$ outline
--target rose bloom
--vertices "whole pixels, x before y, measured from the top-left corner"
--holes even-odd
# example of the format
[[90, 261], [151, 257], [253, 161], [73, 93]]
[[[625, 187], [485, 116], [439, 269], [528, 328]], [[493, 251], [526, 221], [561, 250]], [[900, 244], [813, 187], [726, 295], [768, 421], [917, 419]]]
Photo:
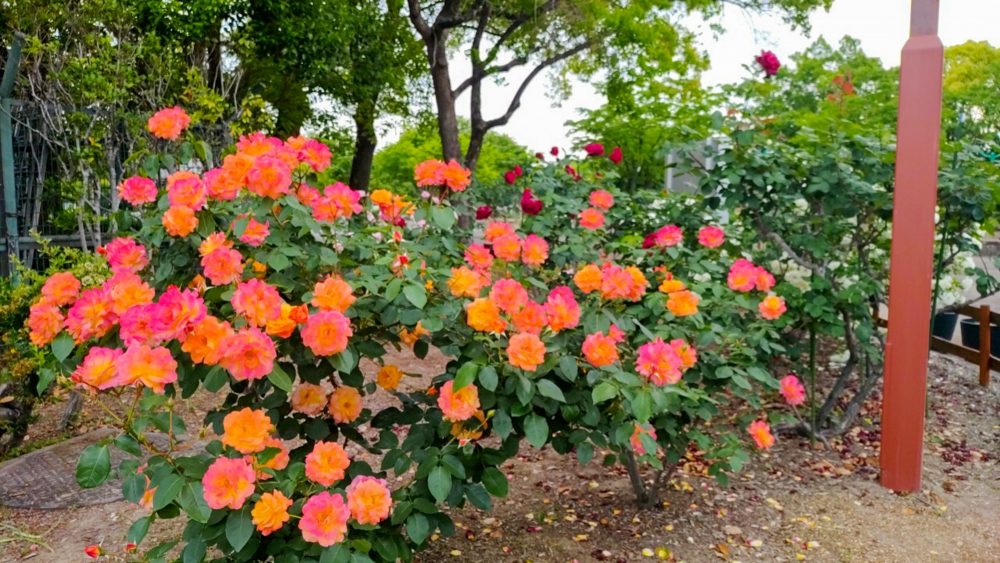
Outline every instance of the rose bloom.
[[354, 519], [362, 525], [376, 525], [388, 517], [391, 511], [392, 503], [391, 493], [385, 480], [367, 476], [359, 476], [354, 478], [346, 490], [348, 506]]
[[[238, 174], [233, 172], [225, 168], [214, 168], [207, 171], [203, 174], [202, 180], [205, 187], [207, 196], [212, 199], [226, 201], [235, 199], [239, 193], [243, 185], [243, 179], [246, 173]], [[229, 155], [228, 158], [236, 155]]]
[[724, 232], [721, 228], [713, 226], [703, 226], [698, 232], [698, 240], [701, 245], [710, 248], [715, 248], [722, 245], [725, 237]]
[[87, 386], [93, 389], [103, 390], [112, 387], [117, 371], [117, 360], [122, 354], [122, 350], [99, 347], [95, 346], [90, 349], [84, 359], [71, 376], [71, 380], [79, 385]]
[[252, 168], [246, 174], [246, 187], [251, 192], [262, 197], [275, 199], [288, 192], [292, 182], [291, 169], [286, 163], [277, 158], [269, 156], [260, 156], [254, 163]]
[[208, 315], [192, 326], [190, 331], [186, 335], [182, 343], [181, 349], [188, 354], [193, 362], [209, 365], [217, 365], [226, 351], [223, 348], [223, 343], [226, 339], [235, 334], [230, 324], [215, 317]]
[[337, 311], [321, 311], [311, 315], [300, 332], [303, 342], [316, 356], [330, 356], [341, 352], [347, 348], [348, 340], [353, 334], [349, 319]]
[[609, 155], [609, 159], [613, 164], [617, 165], [621, 163], [623, 159], [622, 149], [619, 146], [614, 147]]
[[261, 379], [272, 372], [277, 354], [274, 343], [268, 336], [255, 327], [249, 327], [241, 330], [225, 338], [222, 343], [223, 355], [218, 363], [239, 381]]
[[412, 349], [414, 345], [421, 337], [431, 334], [422, 325], [419, 320], [412, 331], [404, 327], [400, 329], [399, 335], [400, 341]]
[[198, 248], [199, 255], [203, 257], [219, 249], [228, 249], [233, 247], [233, 242], [227, 239], [226, 234], [221, 232], [214, 232], [203, 239]]
[[681, 317], [693, 315], [698, 312], [698, 305], [700, 298], [697, 294], [688, 290], [682, 290], [669, 293], [668, 299], [666, 305], [668, 310], [676, 317]]
[[528, 333], [522, 333], [514, 335], [510, 338], [507, 349], [508, 360], [511, 365], [518, 367], [531, 372], [535, 371], [540, 364], [544, 362], [545, 349], [545, 345], [537, 335]]
[[64, 318], [60, 310], [56, 305], [40, 302], [30, 307], [29, 312], [29, 316], [26, 324], [29, 329], [29, 339], [36, 347], [43, 347], [50, 343], [59, 333], [62, 329], [64, 322]]
[[756, 280], [758, 272], [756, 266], [748, 260], [742, 258], [737, 260], [732, 264], [727, 277], [727, 283], [729, 288], [735, 291], [744, 292], [752, 291], [756, 285]]
[[493, 211], [492, 207], [488, 205], [484, 205], [477, 208], [475, 216], [477, 220], [484, 220], [488, 218], [492, 215]]
[[484, 286], [485, 281], [482, 275], [464, 266], [451, 269], [451, 277], [447, 280], [447, 285], [451, 294], [456, 297], [468, 297], [473, 298], [477, 297]]
[[685, 371], [694, 365], [697, 361], [697, 353], [696, 349], [681, 339], [672, 339], [669, 344], [677, 355], [681, 362], [681, 372]]
[[756, 276], [754, 281], [756, 289], [760, 291], [766, 292], [771, 290], [775, 284], [775, 278], [762, 267], [758, 267], [756, 271]]
[[646, 248], [654, 247], [662, 248], [674, 246], [680, 243], [683, 237], [683, 230], [679, 227], [675, 225], [666, 225], [650, 234], [644, 242], [643, 247]]
[[769, 424], [762, 420], [756, 420], [748, 426], [747, 430], [753, 439], [758, 449], [769, 449], [774, 445], [775, 439], [771, 432]]
[[601, 297], [608, 300], [619, 299], [637, 300], [642, 296], [643, 287], [636, 288], [637, 280], [631, 270], [610, 264], [605, 264], [601, 272]]
[[488, 242], [492, 242], [502, 236], [515, 234], [514, 228], [508, 223], [500, 221], [494, 221], [487, 225], [484, 230], [484, 239]]
[[152, 303], [143, 305], [136, 305], [123, 312], [119, 319], [119, 337], [126, 346], [142, 343], [151, 345], [163, 341], [154, 335], [153, 322], [156, 317], [160, 316], [159, 309], [162, 307], [158, 304]]
[[198, 220], [194, 212], [191, 208], [179, 206], [172, 206], [163, 215], [161, 220], [163, 226], [168, 234], [175, 237], [186, 237], [194, 231], [198, 224]]
[[184, 110], [178, 106], [161, 109], [150, 117], [147, 121], [147, 130], [156, 137], [161, 139], [174, 141], [178, 139], [181, 133], [187, 128], [190, 123], [190, 118]]
[[353, 288], [348, 283], [338, 276], [334, 275], [330, 275], [322, 281], [315, 284], [311, 304], [316, 307], [325, 310], [337, 311], [343, 313], [354, 303], [356, 299], [353, 295]]
[[308, 479], [325, 487], [329, 487], [344, 478], [346, 470], [350, 464], [350, 459], [343, 447], [334, 442], [319, 441], [315, 443], [313, 450], [305, 457], [305, 473]]
[[158, 307], [154, 310], [155, 314], [151, 322], [153, 330], [158, 340], [182, 339], [187, 330], [207, 315], [207, 308], [203, 300], [196, 290], [188, 289], [183, 291], [175, 286], [170, 286], [159, 298]]
[[657, 437], [655, 430], [650, 424], [641, 424], [635, 423], [634, 430], [630, 438], [630, 444], [633, 450], [637, 455], [641, 456], [648, 453], [642, 443], [641, 436], [645, 434], [651, 437], [655, 441]]
[[347, 386], [339, 386], [330, 394], [327, 410], [337, 424], [348, 424], [356, 420], [361, 413], [363, 400], [358, 390], [353, 387]]
[[539, 236], [532, 234], [528, 234], [523, 240], [521, 244], [521, 259], [523, 263], [532, 266], [539, 266], [545, 262], [549, 254], [549, 246], [545, 239]]
[[45, 282], [40, 290], [41, 296], [40, 303], [44, 303], [59, 306], [71, 304], [78, 297], [81, 286], [80, 281], [70, 272], [60, 272], [51, 275]]
[[592, 207], [604, 210], [609, 210], [614, 204], [614, 198], [612, 194], [605, 190], [595, 190], [589, 194], [589, 202]]
[[603, 282], [601, 269], [596, 264], [588, 264], [576, 272], [574, 276], [574, 282], [581, 291], [585, 293], [589, 293], [600, 290]]
[[790, 374], [779, 380], [780, 393], [789, 405], [796, 406], [803, 404], [805, 400], [806, 396], [804, 387], [795, 374]]
[[512, 323], [518, 332], [534, 334], [540, 334], [547, 325], [548, 321], [544, 306], [532, 301], [528, 301], [523, 307], [511, 316]]
[[529, 301], [529, 296], [527, 291], [519, 281], [509, 278], [506, 278], [496, 281], [491, 289], [489, 296], [492, 301], [503, 311], [509, 314], [513, 314]]
[[101, 547], [95, 544], [96, 545], [90, 545], [85, 547], [84, 550], [85, 555], [92, 559], [96, 559], [100, 557], [104, 553]]
[[98, 249], [98, 253], [104, 255], [113, 273], [114, 272], [127, 271], [135, 273], [139, 272], [150, 262], [145, 248], [130, 237], [120, 237], [113, 240], [106, 245]]
[[299, 323], [308, 319], [308, 308], [304, 305], [294, 307], [286, 303], [281, 303], [281, 315], [276, 319], [269, 320], [265, 328], [265, 332], [269, 335], [281, 338], [289, 338], [292, 334]]
[[224, 432], [221, 441], [224, 445], [231, 447], [244, 454], [258, 453], [264, 450], [268, 439], [275, 430], [274, 424], [263, 409], [256, 410], [247, 407], [240, 410], [231, 412], [226, 415], [223, 421]]
[[261, 327], [266, 326], [267, 321], [280, 317], [283, 300], [276, 288], [263, 281], [255, 279], [251, 279], [247, 281], [239, 283], [231, 298], [231, 302], [235, 311], [241, 314], [253, 325]]
[[676, 292], [686, 290], [686, 284], [682, 281], [672, 277], [669, 273], [667, 277], [659, 286], [658, 290], [663, 293], [670, 294]]
[[584, 210], [579, 214], [579, 222], [581, 227], [590, 230], [595, 230], [601, 228], [605, 222], [605, 216], [601, 211], [592, 207]]
[[493, 256], [489, 249], [480, 244], [474, 244], [467, 247], [464, 254], [464, 257], [469, 266], [478, 271], [484, 271], [489, 270], [493, 262]]
[[557, 333], [563, 330], [573, 328], [579, 324], [581, 309], [574, 296], [572, 289], [567, 286], [558, 286], [551, 290], [544, 305], [549, 327], [552, 331]]
[[500, 316], [500, 309], [490, 298], [478, 298], [465, 306], [468, 325], [475, 330], [482, 332], [503, 332], [506, 327], [506, 323]]
[[99, 338], [103, 336], [113, 327], [115, 319], [113, 308], [109, 292], [102, 288], [91, 288], [82, 292], [67, 313], [65, 327], [77, 344], [92, 338]]
[[416, 165], [414, 169], [414, 179], [417, 186], [424, 187], [438, 186], [443, 185], [444, 181], [442, 171], [445, 166], [444, 162], [437, 160], [426, 160]]
[[787, 310], [784, 299], [776, 295], [772, 294], [763, 299], [758, 306], [758, 309], [762, 317], [768, 320], [775, 320], [781, 317], [783, 313]]
[[755, 61], [761, 68], [764, 72], [766, 77], [770, 77], [776, 75], [782, 65], [774, 52], [767, 50], [762, 50], [760, 54], [755, 57]]
[[239, 236], [239, 240], [252, 247], [258, 247], [264, 242], [269, 234], [269, 222], [266, 221], [263, 223], [257, 221], [251, 217], [248, 221], [243, 233]]
[[451, 160], [441, 169], [439, 173], [443, 182], [451, 191], [458, 192], [464, 191], [471, 184], [471, 171], [465, 168], [455, 160]]
[[117, 371], [112, 385], [119, 386], [129, 385], [138, 381], [158, 394], [164, 394], [165, 385], [175, 382], [177, 378], [177, 363], [167, 348], [161, 347], [150, 347], [143, 344], [138, 344], [129, 347], [117, 361]]
[[[270, 469], [276, 471], [284, 470], [288, 465], [290, 461], [290, 453], [288, 448], [280, 439], [273, 437], [268, 437], [265, 441], [265, 449], [274, 449], [279, 450], [272, 457], [257, 467], [257, 478], [260, 480], [266, 480], [272, 478], [272, 474], [263, 469]], [[249, 455], [254, 460], [253, 463], [256, 463], [256, 459]]]
[[540, 213], [544, 206], [544, 202], [534, 197], [532, 190], [530, 188], [523, 190], [520, 204], [523, 214], [534, 216]]
[[473, 383], [453, 392], [453, 381], [449, 380], [440, 387], [437, 403], [443, 414], [443, 418], [451, 422], [460, 422], [469, 419], [481, 407], [478, 395], [478, 389]]
[[120, 316], [132, 307], [152, 303], [155, 293], [153, 289], [137, 275], [128, 271], [122, 271], [113, 275], [105, 284], [108, 297], [114, 314]]
[[376, 375], [376, 382], [379, 387], [388, 390], [393, 390], [397, 388], [404, 374], [397, 366], [390, 364], [380, 368]]
[[509, 262], [517, 261], [520, 257], [521, 249], [521, 239], [515, 234], [509, 234], [497, 238], [493, 241], [492, 248], [496, 257]]
[[350, 511], [340, 494], [334, 494], [324, 491], [308, 498], [302, 508], [302, 517], [298, 523], [304, 540], [325, 547], [331, 546], [343, 541], [347, 531], [347, 523], [350, 517]]
[[185, 170], [180, 170], [168, 176], [167, 181], [167, 190], [169, 202], [172, 207], [188, 207], [195, 211], [200, 211], [206, 203], [207, 193], [201, 178], [196, 173]]
[[293, 411], [312, 416], [319, 414], [325, 409], [328, 403], [328, 398], [325, 390], [322, 386], [315, 384], [304, 382], [298, 385], [293, 391], [290, 397], [291, 407]]
[[231, 248], [218, 248], [201, 258], [201, 266], [206, 277], [216, 286], [229, 284], [241, 279], [244, 268], [240, 252]]
[[256, 528], [263, 536], [267, 536], [283, 527], [284, 523], [291, 519], [288, 510], [294, 502], [281, 492], [277, 491], [263, 493], [260, 498], [254, 505], [251, 513], [252, 521]]
[[138, 176], [133, 176], [126, 179], [118, 185], [118, 193], [120, 198], [134, 206], [139, 206], [156, 201], [158, 192], [155, 182], [150, 179]]
[[249, 462], [242, 458], [232, 458], [218, 457], [207, 469], [202, 479], [202, 485], [206, 504], [214, 510], [225, 508], [236, 510], [241, 508], [254, 491], [255, 473]]
[[614, 338], [598, 332], [587, 335], [582, 346], [582, 351], [587, 361], [595, 367], [601, 367], [613, 364], [619, 359], [619, 355]]
[[605, 149], [604, 145], [599, 143], [589, 143], [584, 146], [584, 149], [589, 157], [595, 157], [604, 155]]
[[657, 338], [639, 347], [636, 362], [636, 368], [639, 374], [646, 376], [653, 383], [658, 386], [663, 386], [669, 384], [675, 384], [680, 381], [682, 361], [675, 350], [661, 339]]

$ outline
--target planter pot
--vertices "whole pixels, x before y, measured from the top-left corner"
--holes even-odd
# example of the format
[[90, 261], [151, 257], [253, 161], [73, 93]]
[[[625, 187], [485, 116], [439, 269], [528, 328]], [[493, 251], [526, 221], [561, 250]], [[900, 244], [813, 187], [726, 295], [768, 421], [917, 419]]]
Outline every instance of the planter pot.
[[950, 341], [953, 336], [955, 328], [958, 322], [958, 313], [951, 311], [937, 313], [934, 317], [932, 332], [934, 336]]
[[[978, 320], [966, 318], [960, 321], [962, 345], [970, 348], [979, 349], [980, 340], [979, 335], [980, 324]], [[995, 325], [991, 325], [990, 345], [991, 349], [990, 352], [991, 356], [1000, 357], [1000, 326]]]

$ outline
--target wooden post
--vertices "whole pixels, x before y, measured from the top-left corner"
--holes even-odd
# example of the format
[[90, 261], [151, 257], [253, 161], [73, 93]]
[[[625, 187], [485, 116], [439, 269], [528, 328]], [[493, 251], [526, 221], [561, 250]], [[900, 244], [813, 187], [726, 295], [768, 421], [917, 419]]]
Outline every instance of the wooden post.
[[990, 306], [984, 304], [979, 307], [979, 380], [980, 386], [988, 386], [990, 377], [991, 335], [991, 327]]
[[910, 37], [902, 50], [894, 193], [893, 228], [890, 261], [889, 316], [883, 388], [882, 432], [880, 452], [881, 485], [897, 491], [920, 491], [928, 351], [930, 332], [931, 291], [942, 91], [943, 46], [937, 35], [939, 0], [913, 0], [911, 6]]

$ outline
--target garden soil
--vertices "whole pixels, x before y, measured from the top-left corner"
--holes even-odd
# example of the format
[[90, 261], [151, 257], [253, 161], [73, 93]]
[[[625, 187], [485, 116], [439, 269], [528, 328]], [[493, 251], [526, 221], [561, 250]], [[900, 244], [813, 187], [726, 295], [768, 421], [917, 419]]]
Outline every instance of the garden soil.
[[[619, 468], [601, 466], [600, 457], [583, 467], [573, 457], [527, 447], [502, 467], [510, 481], [510, 495], [487, 513], [470, 508], [453, 511], [457, 531], [452, 537], [432, 537], [430, 548], [419, 556], [421, 562], [461, 562], [676, 561], [985, 562], [1000, 561], [1000, 383], [979, 388], [974, 367], [947, 356], [932, 356], [922, 492], [899, 496], [880, 487], [877, 483], [879, 398], [866, 403], [861, 426], [825, 445], [794, 437], [780, 437], [777, 445], [755, 459], [725, 487], [709, 477], [697, 451], [690, 452], [670, 483], [661, 508], [645, 512], [634, 508], [626, 474]], [[100, 543], [111, 561], [128, 561], [122, 536], [141, 510], [121, 500], [104, 505], [51, 510], [0, 508], [0, 562], [31, 561], [60, 563], [86, 561], [84, 546]], [[432, 373], [439, 373], [447, 360], [433, 351], [423, 362], [400, 352], [391, 360], [416, 376], [403, 382], [410, 389], [425, 388]], [[67, 438], [54, 429], [62, 407], [57, 402], [43, 407], [30, 435], [28, 448]], [[187, 426], [197, 432], [201, 414], [213, 407], [216, 397], [199, 394], [185, 404]], [[109, 422], [90, 398], [73, 435], [107, 426]], [[177, 521], [155, 523], [143, 547], [177, 536], [181, 527]], [[385, 393], [372, 400], [391, 400]]]

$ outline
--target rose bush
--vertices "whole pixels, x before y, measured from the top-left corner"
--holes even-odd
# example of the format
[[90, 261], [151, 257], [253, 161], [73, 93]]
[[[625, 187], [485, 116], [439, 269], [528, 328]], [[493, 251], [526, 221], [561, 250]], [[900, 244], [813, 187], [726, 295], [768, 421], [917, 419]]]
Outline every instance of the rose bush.
[[[436, 529], [447, 535], [455, 528], [442, 507], [469, 503], [484, 510], [509, 487], [500, 465], [517, 452], [523, 440], [589, 461], [599, 449], [609, 452], [604, 461], [625, 463], [640, 502], [652, 504], [666, 475], [686, 453], [702, 456], [719, 479], [747, 462], [747, 443], [767, 448], [773, 443], [759, 390], [780, 388], [766, 367], [782, 349], [776, 342], [785, 306], [770, 272], [749, 260], [721, 229], [668, 203], [653, 213], [646, 208], [659, 193], [624, 194], [613, 188], [614, 168], [626, 155], [589, 146], [586, 159], [526, 162], [507, 183], [511, 204], [476, 212], [479, 220], [459, 221], [459, 211], [481, 208], [468, 171], [454, 162], [427, 161], [416, 165], [414, 179], [423, 196], [415, 201], [379, 188], [366, 195], [340, 183], [315, 186], [331, 155], [323, 144], [299, 136], [284, 141], [261, 134], [244, 136], [216, 168], [204, 152], [196, 160], [184, 111], [174, 107], [149, 121], [160, 151], [136, 157], [154, 177], [128, 177], [118, 189], [142, 227], [101, 247], [111, 276], [83, 283], [70, 273], [50, 276], [28, 322], [34, 344], [50, 347], [50, 366], [96, 396], [127, 397], [125, 414], [108, 409], [122, 430], [116, 438], [88, 447], [76, 468], [82, 486], [98, 486], [112, 474], [110, 447], [131, 455], [117, 466], [126, 498], [149, 509], [129, 530], [128, 542], [139, 543], [155, 520], [182, 516], [188, 521], [181, 539], [154, 547], [146, 556], [156, 560], [182, 540], [185, 562], [221, 555], [234, 560], [331, 561], [408, 560]], [[415, 389], [403, 383], [406, 367], [384, 362], [387, 347], [410, 347], [419, 358], [433, 345], [449, 358], [445, 372]], [[219, 394], [218, 407], [206, 416], [206, 443], [197, 442], [177, 412], [181, 403], [199, 391]], [[651, 482], [642, 477], [643, 462], [660, 470]], [[365, 377], [360, 360], [373, 361], [378, 373]]]

